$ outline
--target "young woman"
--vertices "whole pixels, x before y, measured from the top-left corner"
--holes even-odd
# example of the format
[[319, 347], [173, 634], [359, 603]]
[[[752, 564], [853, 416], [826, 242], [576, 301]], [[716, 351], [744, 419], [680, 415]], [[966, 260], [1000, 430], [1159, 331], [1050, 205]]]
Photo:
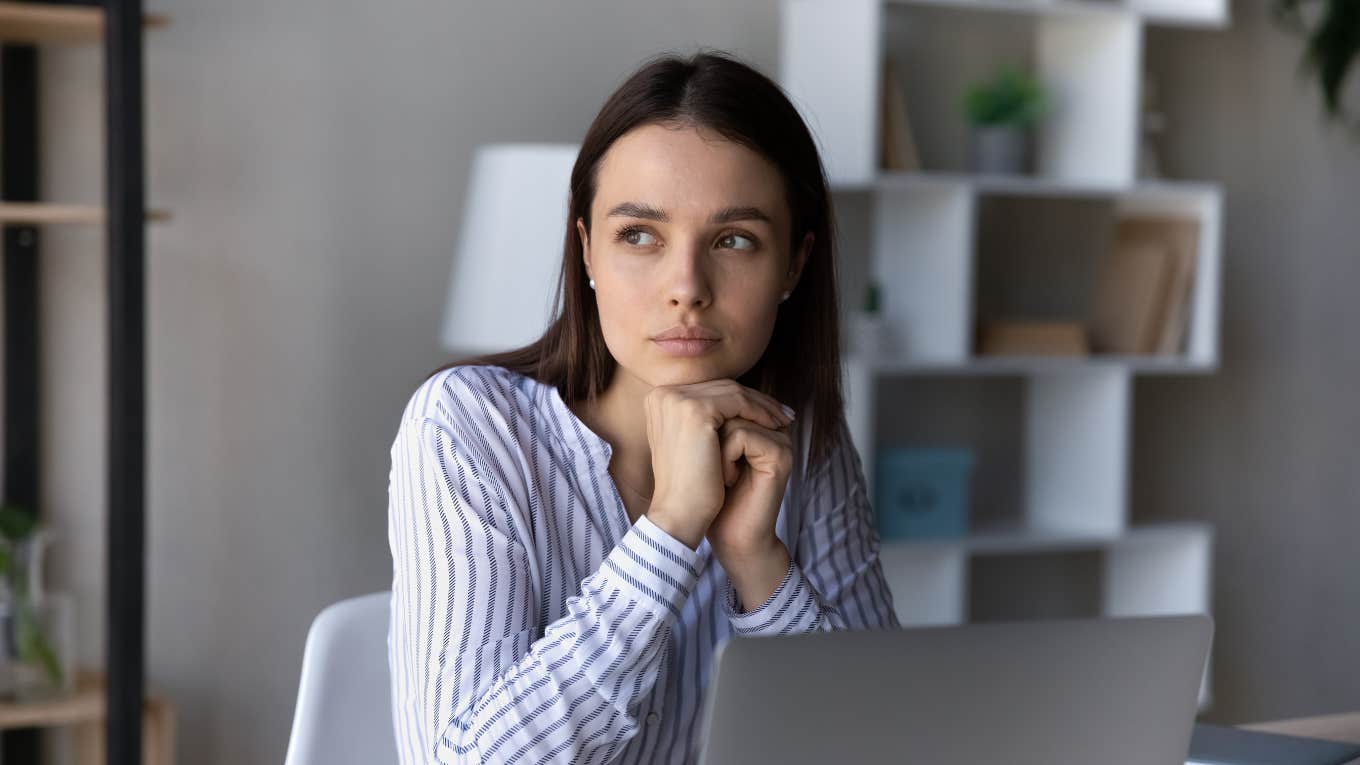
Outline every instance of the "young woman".
[[644, 65], [611, 96], [588, 131], [573, 170], [557, 314], [542, 338], [525, 348], [447, 365], [422, 382], [406, 406], [391, 453], [389, 533], [394, 569], [389, 648], [396, 733], [403, 762], [684, 763], [697, 756], [701, 704], [713, 651], [728, 636], [897, 627], [860, 464], [845, 423], [840, 382], [833, 218], [823, 169], [810, 132], [776, 83], [726, 54], [704, 52], [687, 59], [664, 55]]

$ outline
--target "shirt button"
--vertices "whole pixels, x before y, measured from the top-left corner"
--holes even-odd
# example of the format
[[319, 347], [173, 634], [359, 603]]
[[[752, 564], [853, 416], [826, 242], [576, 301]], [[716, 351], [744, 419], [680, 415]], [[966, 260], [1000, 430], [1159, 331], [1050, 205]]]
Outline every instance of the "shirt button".
[[646, 720], [647, 724], [654, 725], [658, 723], [661, 719], [659, 713], [652, 712], [647, 715]]

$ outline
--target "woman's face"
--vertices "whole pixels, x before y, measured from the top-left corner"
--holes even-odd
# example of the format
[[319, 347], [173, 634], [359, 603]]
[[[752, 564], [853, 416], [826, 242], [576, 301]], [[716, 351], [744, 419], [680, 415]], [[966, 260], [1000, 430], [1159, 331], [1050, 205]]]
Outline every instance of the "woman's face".
[[[758, 154], [707, 129], [650, 124], [635, 129], [617, 139], [601, 160], [591, 212], [592, 230], [588, 236], [583, 219], [576, 220], [587, 271], [594, 282], [604, 341], [622, 370], [652, 386], [738, 377], [757, 364], [771, 337], [782, 292], [793, 290], [812, 244], [812, 234], [805, 235], [797, 253], [790, 252], [790, 218], [779, 170]], [[686, 335], [708, 335], [704, 340], [667, 340], [657, 336], [670, 330]]]

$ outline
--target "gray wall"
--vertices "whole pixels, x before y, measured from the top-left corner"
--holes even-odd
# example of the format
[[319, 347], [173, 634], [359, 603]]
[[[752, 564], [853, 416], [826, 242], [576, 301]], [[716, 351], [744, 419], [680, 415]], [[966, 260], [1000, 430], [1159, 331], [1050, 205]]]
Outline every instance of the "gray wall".
[[[1209, 379], [1144, 380], [1137, 384], [1133, 499], [1142, 517], [1198, 517], [1216, 523], [1214, 608], [1217, 624], [1214, 719], [1231, 722], [1360, 709], [1360, 470], [1355, 469], [1360, 447], [1360, 346], [1354, 336], [1360, 313], [1355, 294], [1360, 278], [1360, 141], [1324, 127], [1313, 84], [1295, 79], [1302, 43], [1271, 23], [1265, 0], [1236, 1], [1231, 31], [1152, 30], [1147, 59], [1171, 113], [1165, 163], [1181, 177], [1219, 179], [1226, 188], [1222, 371]], [[1360, 76], [1353, 75], [1348, 98], [1360, 108]]]
[[[604, 98], [643, 57], [660, 50], [706, 45], [733, 50], [772, 74], [778, 57], [777, 2], [655, 2], [339, 4], [162, 0], [151, 5], [175, 22], [147, 39], [149, 195], [152, 205], [172, 209], [174, 222], [151, 228], [148, 262], [149, 402], [148, 655], [151, 681], [179, 703], [181, 760], [198, 763], [276, 762], [283, 758], [306, 625], [322, 606], [341, 597], [384, 588], [391, 581], [385, 523], [387, 453], [399, 408], [416, 383], [443, 358], [436, 337], [469, 158], [476, 144], [496, 140], [578, 141]], [[1356, 345], [1346, 342], [1357, 270], [1356, 216], [1346, 214], [1360, 190], [1360, 148], [1318, 128], [1313, 98], [1290, 79], [1297, 44], [1264, 25], [1253, 2], [1228, 33], [1152, 33], [1151, 58], [1174, 108], [1168, 166], [1187, 177], [1220, 178], [1228, 187], [1224, 371], [1214, 379], [1139, 383], [1136, 459], [1138, 516], [1201, 516], [1221, 525], [1216, 566], [1218, 720], [1262, 718], [1360, 707], [1360, 578], [1354, 570], [1360, 483], [1347, 463], [1360, 427], [1351, 396], [1360, 367]], [[102, 659], [104, 564], [104, 271], [99, 231], [53, 227], [43, 257], [46, 505], [66, 534], [50, 565], [55, 581], [81, 597], [81, 654], [90, 663]], [[44, 52], [45, 192], [48, 198], [92, 202], [101, 199], [100, 57], [92, 48]]]

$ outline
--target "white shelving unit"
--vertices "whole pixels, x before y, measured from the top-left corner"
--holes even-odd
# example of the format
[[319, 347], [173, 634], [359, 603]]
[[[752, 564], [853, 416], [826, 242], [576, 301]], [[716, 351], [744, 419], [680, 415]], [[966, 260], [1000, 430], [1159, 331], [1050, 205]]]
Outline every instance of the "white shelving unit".
[[[884, 541], [881, 557], [903, 625], [957, 624], [968, 620], [970, 559], [977, 557], [1088, 551], [1101, 555], [1100, 612], [1113, 616], [1209, 611], [1213, 531], [1206, 524], [1129, 525], [1129, 451], [1133, 375], [1208, 374], [1218, 369], [1222, 190], [1214, 184], [1137, 178], [1144, 27], [1150, 23], [1214, 29], [1228, 25], [1227, 0], [783, 0], [779, 78], [815, 135], [834, 191], [868, 198], [867, 274], [882, 286], [882, 312], [902, 346], [887, 357], [849, 357], [846, 366], [848, 418], [872, 485], [880, 411], [876, 391], [883, 379], [906, 377], [1014, 377], [1023, 380], [1020, 519], [958, 540]], [[1088, 358], [979, 358], [973, 354], [982, 207], [992, 197], [1019, 200], [1081, 200], [1105, 205], [1113, 216], [1153, 213], [1192, 217], [1202, 224], [1185, 351], [1175, 356], [1095, 356]], [[1006, 37], [1009, 48], [1022, 51], [1051, 94], [1054, 107], [1035, 135], [1034, 173], [1023, 176], [975, 175], [957, 166], [966, 130], [956, 99], [965, 73], [991, 54], [968, 47], [982, 37], [971, 23]], [[925, 169], [916, 173], [879, 170], [880, 83], [885, 53], [913, 68], [906, 75], [909, 117], [920, 141]], [[1200, 707], [1210, 702], [1207, 666]]]

